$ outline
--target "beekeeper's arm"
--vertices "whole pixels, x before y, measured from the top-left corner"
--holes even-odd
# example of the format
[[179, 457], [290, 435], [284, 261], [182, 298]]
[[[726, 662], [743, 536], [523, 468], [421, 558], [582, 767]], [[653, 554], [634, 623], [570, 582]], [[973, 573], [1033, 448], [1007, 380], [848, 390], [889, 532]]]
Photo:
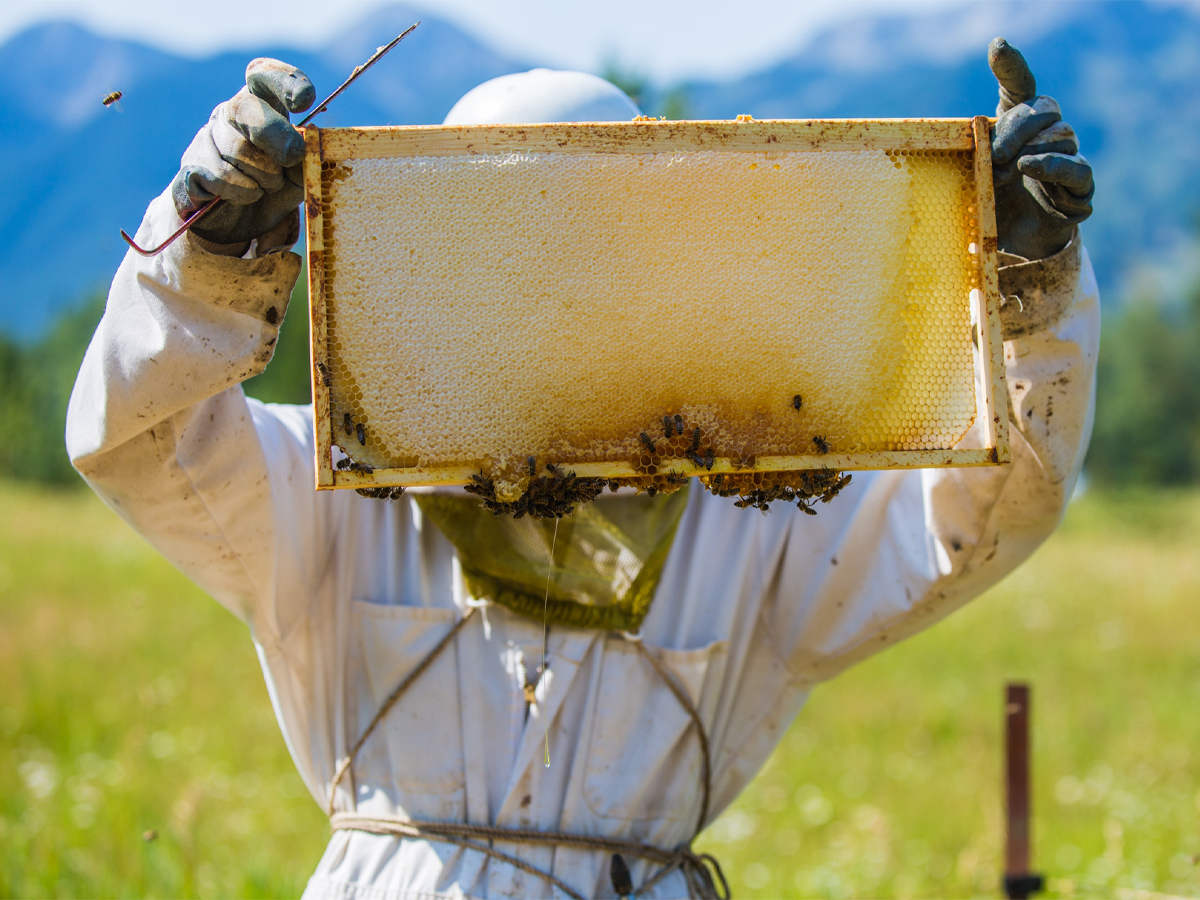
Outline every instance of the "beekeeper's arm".
[[[247, 71], [247, 87], [218, 107], [184, 154], [180, 171], [170, 188], [152, 202], [136, 235], [141, 246], [158, 245], [181, 225], [183, 218], [216, 195], [226, 200], [160, 255], [145, 259], [130, 250], [115, 276], [104, 314], [82, 364], [69, 405], [66, 438], [71, 461], [106, 502], [196, 582], [243, 619], [259, 625], [257, 599], [274, 596], [276, 527], [270, 481], [310, 470], [308, 427], [297, 410], [247, 402], [239, 382], [263, 370], [271, 356], [302, 260], [288, 249], [297, 240], [303, 142], [286, 115], [313, 103], [313, 85], [302, 72], [273, 60], [254, 60]], [[323, 523], [319, 508], [327, 508], [306, 483], [281, 493], [314, 508], [289, 520]]]
[[[1077, 225], [1091, 213], [1092, 172], [1052, 98], [1036, 96], [1035, 81], [1019, 52], [999, 38], [989, 47], [989, 61], [1001, 87], [993, 150], [1001, 269], [1000, 275], [1012, 462], [998, 467], [885, 472], [863, 478], [833, 502], [855, 504], [840, 529], [815, 542], [801, 515], [796, 517], [781, 557], [769, 631], [794, 674], [803, 680], [819, 681], [931, 624], [1001, 579], [1032, 553], [1059, 523], [1081, 468], [1091, 430], [1100, 321], [1098, 295], [1090, 264], [1079, 242]], [[961, 446], [983, 446], [978, 422]]]

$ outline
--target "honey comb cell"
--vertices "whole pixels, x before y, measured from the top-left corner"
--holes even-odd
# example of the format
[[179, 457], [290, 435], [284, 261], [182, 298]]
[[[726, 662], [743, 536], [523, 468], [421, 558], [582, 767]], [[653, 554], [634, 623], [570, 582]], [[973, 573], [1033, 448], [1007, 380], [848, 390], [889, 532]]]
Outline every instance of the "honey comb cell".
[[[979, 415], [989, 415], [1004, 368], [995, 364], [997, 329], [972, 327], [994, 315], [989, 291], [990, 166], [981, 172], [971, 120], [839, 123], [831, 136], [828, 122], [634, 123], [619, 125], [305, 130], [315, 370], [329, 375], [314, 380], [320, 487], [464, 483], [476, 472], [494, 481], [499, 500], [514, 500], [529, 484], [528, 459], [565, 465], [583, 477], [650, 479], [668, 491], [685, 477], [755, 472], [988, 463], [1007, 457], [1007, 433], [991, 425], [989, 448], [955, 449]], [[360, 466], [339, 470], [331, 464], [334, 444]]]

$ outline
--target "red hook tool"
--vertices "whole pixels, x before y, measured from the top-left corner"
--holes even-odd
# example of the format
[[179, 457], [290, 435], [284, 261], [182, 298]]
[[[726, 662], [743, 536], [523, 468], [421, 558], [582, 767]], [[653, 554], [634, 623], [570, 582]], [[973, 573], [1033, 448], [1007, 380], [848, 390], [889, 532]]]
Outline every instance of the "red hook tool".
[[[420, 24], [419, 20], [386, 45], [379, 47], [367, 61], [354, 69], [348, 79], [344, 82], [295, 127], [300, 130], [308, 124], [361, 75], [414, 30]], [[141, 247], [122, 229], [120, 235], [134, 251], [145, 257], [152, 257], [160, 253], [187, 231], [200, 219], [224, 201], [219, 197], [215, 197], [203, 205], [184, 222], [182, 226], [156, 247], [147, 249]]]

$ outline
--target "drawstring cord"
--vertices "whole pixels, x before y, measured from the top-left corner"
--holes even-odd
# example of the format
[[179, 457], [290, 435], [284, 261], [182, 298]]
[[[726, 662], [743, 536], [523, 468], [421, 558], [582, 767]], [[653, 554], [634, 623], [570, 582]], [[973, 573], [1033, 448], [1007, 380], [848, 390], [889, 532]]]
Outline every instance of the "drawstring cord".
[[[634, 856], [662, 866], [659, 872], [644, 882], [633, 894], [645, 893], [677, 869], [686, 881], [690, 896], [701, 900], [730, 900], [730, 889], [718, 862], [710, 853], [695, 854], [689, 842], [670, 851], [638, 842], [531, 829], [516, 829], [469, 824], [421, 822], [397, 816], [366, 816], [351, 812], [334, 812], [335, 791], [348, 772], [363, 745], [390, 710], [454, 639], [478, 607], [469, 605], [462, 617], [390, 694], [346, 756], [341, 760], [329, 785], [326, 810], [333, 830], [351, 830], [383, 835], [431, 839], [472, 849], [548, 882], [575, 900], [585, 900], [583, 896], [555, 876], [491, 846], [490, 841], [571, 847]], [[703, 763], [702, 802], [693, 841], [702, 829], [708, 814], [711, 785], [711, 759], [708, 738], [695, 705], [662, 662], [643, 644], [638, 635], [623, 635], [658, 674], [688, 714], [700, 742]]]

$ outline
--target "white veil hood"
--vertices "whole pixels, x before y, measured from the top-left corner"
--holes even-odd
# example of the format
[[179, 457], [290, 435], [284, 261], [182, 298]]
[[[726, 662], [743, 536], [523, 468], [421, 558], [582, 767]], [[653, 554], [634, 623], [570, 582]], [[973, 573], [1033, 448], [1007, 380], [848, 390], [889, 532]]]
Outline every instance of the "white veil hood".
[[501, 124], [530, 124], [554, 122], [601, 122], [628, 121], [641, 114], [636, 104], [621, 90], [606, 80], [587, 73], [539, 68], [525, 72], [498, 77], [482, 83], [465, 94], [448, 113], [443, 124], [450, 125]]

